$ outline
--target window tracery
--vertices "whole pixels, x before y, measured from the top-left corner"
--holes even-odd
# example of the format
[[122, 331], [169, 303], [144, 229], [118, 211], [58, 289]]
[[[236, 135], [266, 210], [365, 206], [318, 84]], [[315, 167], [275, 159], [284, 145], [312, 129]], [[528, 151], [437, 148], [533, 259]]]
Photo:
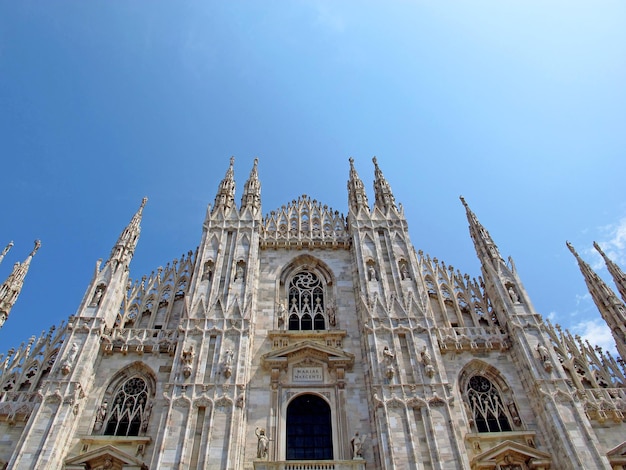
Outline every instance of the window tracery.
[[325, 307], [324, 296], [324, 285], [315, 273], [308, 271], [302, 271], [293, 276], [289, 284], [288, 293], [288, 306], [289, 319], [288, 326], [289, 330], [322, 330], [326, 329]]
[[114, 397], [110, 406], [105, 400], [101, 407], [96, 418], [96, 430], [104, 428], [103, 435], [124, 436], [138, 436], [140, 431], [145, 431], [149, 420], [148, 403], [149, 392], [148, 385], [142, 377], [135, 376], [126, 380], [119, 386], [115, 392]]
[[506, 432], [512, 430], [509, 418], [509, 410], [504, 404], [499, 391], [489, 379], [480, 375], [474, 375], [469, 380], [467, 384], [466, 397], [469, 410], [475, 426], [478, 432]]

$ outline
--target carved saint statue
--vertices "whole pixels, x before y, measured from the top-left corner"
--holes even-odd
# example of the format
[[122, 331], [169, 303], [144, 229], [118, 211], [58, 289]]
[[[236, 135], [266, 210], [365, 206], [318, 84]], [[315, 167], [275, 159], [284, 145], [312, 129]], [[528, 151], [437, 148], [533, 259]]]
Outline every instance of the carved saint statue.
[[258, 440], [257, 445], [257, 459], [266, 459], [268, 455], [269, 445], [269, 439], [266, 435], [265, 429], [256, 427], [255, 432]]
[[369, 281], [377, 281], [377, 275], [376, 270], [373, 264], [370, 264], [368, 268], [368, 275]]
[[351, 446], [353, 459], [363, 459], [362, 452], [363, 441], [360, 437], [358, 432], [356, 432], [354, 436], [351, 440]]
[[286, 310], [286, 308], [284, 302], [278, 302], [277, 305], [277, 315], [278, 325], [279, 327], [283, 325], [285, 320]]
[[409, 273], [407, 264], [404, 262], [403, 262], [400, 267], [400, 269], [401, 279], [404, 280], [410, 279], [410, 275]]
[[385, 346], [383, 350], [383, 356], [387, 364], [391, 364], [395, 356], [393, 352], [390, 350], [388, 346]]
[[512, 286], [509, 286], [508, 291], [510, 297], [513, 302], [513, 303], [518, 304], [520, 303], [518, 294], [517, 294]]

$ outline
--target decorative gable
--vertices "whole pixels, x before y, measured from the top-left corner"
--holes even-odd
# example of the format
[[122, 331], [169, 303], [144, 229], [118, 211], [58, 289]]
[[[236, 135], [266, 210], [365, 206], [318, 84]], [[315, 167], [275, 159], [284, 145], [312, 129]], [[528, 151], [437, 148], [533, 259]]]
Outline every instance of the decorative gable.
[[520, 443], [507, 440], [484, 452], [476, 456], [472, 461], [471, 466], [472, 470], [494, 470], [504, 468], [515, 470], [521, 470], [527, 468], [541, 470], [547, 470], [551, 468], [551, 456], [532, 447]]
[[66, 470], [82, 470], [86, 469], [97, 470], [148, 470], [148, 466], [138, 459], [122, 451], [111, 445], [108, 445], [86, 453], [73, 458], [66, 460], [65, 467]]

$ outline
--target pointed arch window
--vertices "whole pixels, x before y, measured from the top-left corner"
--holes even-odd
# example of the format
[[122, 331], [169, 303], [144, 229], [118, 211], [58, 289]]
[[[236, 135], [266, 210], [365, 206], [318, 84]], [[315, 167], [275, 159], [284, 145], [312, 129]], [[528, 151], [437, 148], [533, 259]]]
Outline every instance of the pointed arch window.
[[508, 411], [504, 404], [499, 391], [489, 379], [480, 375], [475, 375], [468, 380], [466, 395], [467, 400], [470, 411], [473, 416], [474, 423], [478, 432], [506, 432], [512, 430], [508, 415]]
[[116, 391], [114, 396], [113, 401], [110, 405], [105, 402], [101, 408], [102, 415], [101, 418], [104, 423], [104, 435], [123, 436], [138, 436], [140, 431], [146, 431], [149, 415], [147, 405], [149, 393], [147, 383], [143, 378], [135, 376], [127, 380], [120, 385]]
[[325, 298], [324, 291], [324, 286], [322, 282], [315, 273], [308, 271], [304, 271], [294, 275], [290, 282], [288, 290], [289, 320], [289, 330], [322, 330], [326, 329], [326, 321], [324, 313]]

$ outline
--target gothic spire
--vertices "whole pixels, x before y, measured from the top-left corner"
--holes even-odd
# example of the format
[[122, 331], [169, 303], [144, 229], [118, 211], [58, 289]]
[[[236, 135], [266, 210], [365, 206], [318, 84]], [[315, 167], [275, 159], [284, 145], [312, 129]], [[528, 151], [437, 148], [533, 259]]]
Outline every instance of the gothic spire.
[[603, 258], [609, 272], [612, 276], [619, 292], [625, 303], [626, 301], [626, 275], [617, 264], [610, 259], [608, 257], [597, 243], [593, 241], [593, 245]]
[[0, 262], [1, 264], [5, 256], [8, 252], [13, 246], [13, 241], [12, 241], [2, 250], [4, 251], [0, 252]]
[[234, 157], [230, 157], [230, 164], [224, 178], [221, 182], [216, 196], [213, 211], [214, 212], [221, 208], [225, 210], [235, 206], [234, 198], [235, 194], [234, 167]]
[[13, 270], [4, 283], [0, 287], [0, 329], [7, 318], [21, 291], [25, 277], [28, 271], [32, 259], [35, 254], [41, 245], [40, 241], [36, 239], [35, 246], [23, 263], [15, 263]]
[[504, 262], [495, 243], [488, 232], [478, 220], [476, 216], [470, 209], [463, 196], [459, 197], [465, 208], [469, 226], [470, 235], [473, 241], [478, 256], [481, 261], [489, 260], [496, 269]]
[[114, 261], [118, 264], [124, 263], [129, 264], [137, 244], [141, 229], [140, 225], [142, 217], [143, 210], [148, 199], [144, 197], [139, 208], [132, 218], [130, 222], [120, 235], [117, 242], [113, 248], [108, 261]]
[[260, 200], [261, 185], [258, 176], [258, 158], [255, 158], [252, 170], [251, 170], [249, 178], [245, 183], [241, 203], [241, 208], [242, 210], [249, 207], [255, 213], [259, 212], [261, 207], [261, 198]]
[[349, 206], [356, 214], [362, 208], [368, 211], [369, 209], [367, 196], [364, 185], [357, 172], [354, 166], [354, 160], [351, 156], [349, 159], [350, 167], [350, 173], [349, 180], [347, 184], [349, 201]]
[[626, 305], [618, 299], [615, 294], [597, 274], [592, 269], [589, 264], [583, 261], [570, 242], [566, 242], [568, 248], [575, 257], [590, 293], [603, 318], [611, 330], [621, 357], [626, 357]]
[[391, 209], [397, 210], [394, 197], [390, 186], [379, 167], [377, 162], [377, 158], [374, 156], [372, 160], [375, 167], [375, 178], [374, 182], [375, 198], [375, 206], [384, 211]]

